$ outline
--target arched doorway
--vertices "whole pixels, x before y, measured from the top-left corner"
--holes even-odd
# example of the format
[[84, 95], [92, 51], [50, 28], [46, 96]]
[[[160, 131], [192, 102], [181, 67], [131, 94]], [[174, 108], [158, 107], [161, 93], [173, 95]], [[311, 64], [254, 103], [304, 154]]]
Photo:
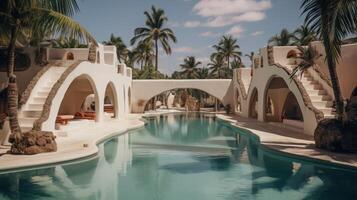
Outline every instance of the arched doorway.
[[295, 96], [291, 91], [287, 85], [284, 79], [280, 77], [273, 77], [270, 81], [266, 88], [265, 92], [264, 103], [264, 121], [271, 122], [281, 122], [300, 127], [302, 128], [303, 124], [303, 115], [301, 109]]
[[66, 56], [66, 60], [74, 60], [74, 54], [72, 52], [68, 52]]
[[106, 87], [104, 101], [104, 110], [105, 116], [107, 116], [111, 118], [113, 118], [117, 117], [118, 113], [117, 96], [115, 88], [113, 83], [110, 82]]
[[257, 105], [258, 99], [258, 92], [256, 88], [254, 88], [250, 99], [249, 108], [249, 117], [252, 118], [257, 119], [258, 117], [258, 107], [257, 109], [258, 103]]
[[72, 81], [72, 82], [68, 88], [61, 103], [56, 121], [56, 123], [65, 124], [70, 120], [96, 120], [98, 115], [98, 111], [99, 101], [97, 92], [93, 81], [86, 75], [81, 75]]

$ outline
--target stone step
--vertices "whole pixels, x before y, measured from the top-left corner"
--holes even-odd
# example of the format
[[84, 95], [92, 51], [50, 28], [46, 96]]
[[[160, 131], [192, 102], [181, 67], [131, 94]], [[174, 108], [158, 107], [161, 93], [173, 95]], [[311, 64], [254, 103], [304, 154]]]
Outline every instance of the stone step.
[[307, 85], [304, 84], [305, 89], [308, 90], [323, 90], [322, 86], [318, 84], [305, 84]]
[[32, 103], [35, 104], [44, 104], [47, 98], [48, 97], [34, 97]]
[[19, 118], [19, 123], [21, 127], [32, 127], [34, 122], [38, 119], [36, 118]]
[[321, 108], [317, 107], [317, 109], [318, 109], [324, 113], [324, 115], [328, 114], [326, 115], [332, 115], [334, 110], [333, 108], [328, 108], [324, 107], [326, 108]]
[[316, 107], [321, 107], [332, 108], [333, 104], [333, 102], [331, 101], [312, 101], [312, 104]]
[[314, 90], [316, 89], [310, 90], [312, 89], [306, 89], [306, 90], [310, 97], [311, 96], [325, 95], [328, 93], [324, 90]]
[[49, 91], [38, 91], [37, 93], [37, 97], [46, 97], [46, 99], [49, 93]]
[[42, 111], [43, 109], [43, 104], [34, 103], [30, 103], [28, 106], [28, 110], [38, 111]]
[[25, 111], [22, 111], [22, 116], [25, 118], [39, 118], [41, 116], [42, 112], [42, 111], [27, 110], [23, 110]]
[[313, 95], [309, 94], [311, 101], [331, 101], [332, 99], [330, 96], [326, 95]]

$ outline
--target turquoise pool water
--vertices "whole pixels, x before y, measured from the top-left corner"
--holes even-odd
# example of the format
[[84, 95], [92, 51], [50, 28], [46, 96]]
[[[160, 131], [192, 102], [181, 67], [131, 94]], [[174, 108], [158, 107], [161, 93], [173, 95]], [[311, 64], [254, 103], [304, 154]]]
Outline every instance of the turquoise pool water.
[[211, 117], [198, 114], [182, 115], [171, 115], [149, 118], [146, 127], [111, 139], [99, 145], [100, 153], [96, 158], [80, 162], [18, 172], [0, 174], [0, 199], [104, 199], [112, 200], [116, 199], [129, 200], [211, 200], [266, 199], [272, 200], [281, 199], [357, 199], [357, 175], [355, 171], [308, 162], [276, 155], [261, 148], [255, 138], [241, 130], [230, 126]]

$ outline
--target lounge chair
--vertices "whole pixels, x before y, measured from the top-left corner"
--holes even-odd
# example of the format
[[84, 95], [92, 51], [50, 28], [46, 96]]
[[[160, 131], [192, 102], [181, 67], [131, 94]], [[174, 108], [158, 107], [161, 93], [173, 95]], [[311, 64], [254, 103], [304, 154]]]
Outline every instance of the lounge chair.
[[71, 120], [75, 117], [72, 115], [58, 115], [56, 119], [56, 123], [58, 123], [62, 125], [67, 125], [69, 120]]
[[76, 112], [74, 118], [77, 119], [82, 119], [95, 120], [96, 116], [95, 112]]

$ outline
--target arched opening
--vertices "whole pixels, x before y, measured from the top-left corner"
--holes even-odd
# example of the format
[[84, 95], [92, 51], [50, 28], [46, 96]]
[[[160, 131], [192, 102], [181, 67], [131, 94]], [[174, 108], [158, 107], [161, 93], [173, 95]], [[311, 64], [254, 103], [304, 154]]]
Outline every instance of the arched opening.
[[[56, 120], [56, 125], [67, 125], [68, 121], [77, 120], [96, 120], [97, 113], [96, 115], [98, 104], [99, 106], [98, 96], [93, 83], [89, 77], [85, 75], [81, 75], [72, 81], [65, 94], [60, 106]], [[58, 126], [55, 127], [58, 128]]]
[[66, 55], [66, 60], [74, 60], [74, 54], [72, 52], [68, 52]]
[[267, 86], [265, 93], [264, 102], [264, 120], [268, 122], [280, 122], [292, 125], [299, 127], [303, 127], [303, 115], [301, 109], [295, 96], [290, 90], [287, 85], [284, 79], [280, 77], [273, 77]]
[[206, 92], [199, 89], [187, 88], [177, 88], [162, 92], [159, 94], [154, 96], [144, 103], [144, 111], [147, 111], [159, 109], [171, 109], [185, 111], [218, 111], [224, 107], [223, 103], [217, 98], [211, 95]]
[[236, 112], [240, 112], [242, 111], [241, 104], [241, 100], [240, 95], [238, 87], [236, 90], [235, 97], [236, 104], [235, 106], [235, 110]]
[[290, 50], [287, 54], [286, 58], [288, 59], [288, 64], [292, 65], [296, 65], [297, 63], [297, 59], [299, 55], [299, 54], [300, 53], [295, 50]]
[[117, 117], [118, 110], [117, 99], [116, 91], [114, 86], [113, 83], [109, 83], [106, 88], [105, 92], [104, 101], [104, 110], [105, 116], [108, 116], [109, 118], [113, 118]]
[[252, 118], [257, 119], [258, 117], [258, 107], [257, 109], [258, 103], [257, 105], [258, 99], [258, 92], [256, 88], [254, 88], [250, 99], [249, 108], [249, 117]]

